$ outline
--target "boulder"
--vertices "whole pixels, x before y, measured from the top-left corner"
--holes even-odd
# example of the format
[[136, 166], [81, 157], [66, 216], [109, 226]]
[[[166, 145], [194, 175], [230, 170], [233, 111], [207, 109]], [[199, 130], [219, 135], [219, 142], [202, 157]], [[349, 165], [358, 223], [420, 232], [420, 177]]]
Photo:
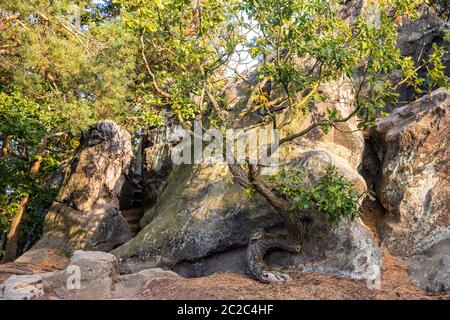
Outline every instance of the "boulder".
[[161, 269], [146, 269], [135, 274], [119, 275], [117, 265], [117, 258], [112, 254], [96, 251], [85, 251], [77, 250], [73, 254], [67, 267], [60, 271], [54, 272], [38, 273], [31, 275], [13, 275], [0, 285], [0, 299], [16, 300], [31, 299], [54, 299], [85, 300], [112, 299], [116, 298], [129, 299], [136, 297], [147, 284], [156, 279], [179, 278], [179, 276], [173, 272]]
[[141, 222], [144, 227], [134, 239], [112, 251], [120, 260], [122, 267], [134, 271], [144, 268], [153, 267], [172, 267], [183, 261], [193, 261], [200, 259], [216, 252], [224, 251], [233, 247], [247, 245], [251, 231], [257, 226], [262, 227], [269, 227], [280, 223], [278, 216], [274, 210], [259, 197], [255, 199], [246, 194], [240, 186], [232, 182], [232, 178], [226, 163], [217, 163], [210, 165], [178, 165], [171, 174], [156, 206], [146, 212]]
[[111, 297], [115, 282], [118, 277], [117, 260], [113, 255], [104, 252], [94, 251], [86, 251], [77, 250], [73, 254], [67, 267], [63, 270], [42, 275], [44, 282], [44, 289], [47, 295], [60, 298], [71, 299], [106, 299]]
[[[232, 182], [226, 164], [217, 164], [210, 166], [179, 166], [172, 174], [158, 204], [146, 214], [150, 222], [134, 239], [111, 252], [119, 257], [121, 272], [135, 272], [143, 268], [154, 267], [170, 268], [185, 276], [201, 276], [219, 272], [246, 272], [246, 250], [251, 232], [257, 228], [271, 228], [281, 225], [278, 215], [266, 201], [258, 196], [249, 197], [240, 186]], [[379, 268], [381, 264], [381, 254], [370, 233], [359, 221], [344, 221], [336, 226], [331, 225], [324, 216], [313, 217], [314, 224], [308, 225], [307, 242], [301, 254], [295, 255], [280, 252], [276, 259], [268, 258], [272, 262], [277, 262], [280, 267], [337, 274], [362, 279], [370, 277], [371, 268]], [[310, 160], [311, 165], [319, 163]]]
[[119, 197], [129, 168], [131, 155], [131, 139], [129, 133], [111, 121], [104, 121], [92, 126], [83, 133], [79, 147], [71, 161], [70, 169], [55, 201], [50, 208], [46, 216], [43, 237], [30, 250], [16, 260], [20, 262], [29, 262], [36, 263], [45, 258], [50, 250], [62, 255], [68, 255], [75, 250], [84, 249], [108, 251], [132, 238], [127, 223], [121, 215], [119, 208]]
[[382, 255], [380, 250], [374, 241], [369, 229], [362, 224], [360, 220], [354, 221], [346, 219], [335, 225], [331, 225], [325, 216], [317, 214], [313, 217], [312, 224], [307, 226], [306, 230], [306, 240], [300, 254], [294, 254], [280, 251], [270, 254], [268, 258], [269, 263], [277, 268], [298, 270], [306, 272], [314, 272], [338, 275], [354, 279], [362, 279], [370, 281], [376, 281], [381, 275]]
[[43, 283], [42, 285], [43, 280], [41, 276], [37, 275], [20, 275], [22, 276], [13, 275], [0, 285], [0, 300], [25, 300], [38, 299], [44, 295]]
[[408, 256], [421, 253], [437, 243], [450, 237], [450, 165], [448, 152], [450, 131], [450, 91], [445, 89], [441, 88], [409, 105], [396, 109], [386, 118], [378, 121], [374, 133], [378, 156], [381, 162], [381, 172], [376, 184], [377, 194], [381, 203], [387, 211], [387, 216], [379, 222], [378, 227], [383, 244], [389, 251], [395, 254]]
[[[362, 279], [375, 280], [380, 274], [382, 259], [381, 251], [374, 241], [370, 230], [358, 219], [354, 221], [346, 219], [335, 225], [330, 223], [327, 216], [316, 211], [312, 211], [307, 218], [306, 223], [305, 243], [300, 254], [293, 254], [285, 252], [272, 255], [269, 259], [273, 265], [283, 268], [296, 269], [311, 272], [317, 272], [341, 275], [356, 279]], [[310, 183], [314, 184], [324, 175], [327, 166], [331, 164], [335, 166], [338, 173], [353, 183], [355, 188], [360, 194], [366, 191], [366, 185], [357, 172], [352, 169], [350, 164], [332, 153], [323, 151], [312, 151], [303, 153], [297, 162], [292, 166], [305, 170], [311, 175]]]
[[436, 294], [450, 292], [450, 239], [448, 239], [439, 243], [426, 251], [424, 255], [415, 256], [408, 261], [408, 277], [412, 284], [429, 292]]

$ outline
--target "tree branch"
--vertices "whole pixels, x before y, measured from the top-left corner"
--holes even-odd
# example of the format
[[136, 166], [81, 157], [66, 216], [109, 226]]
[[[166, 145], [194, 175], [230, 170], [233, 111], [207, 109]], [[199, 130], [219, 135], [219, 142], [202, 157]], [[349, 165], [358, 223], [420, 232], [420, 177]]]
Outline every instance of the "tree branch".
[[156, 80], [155, 74], [152, 72], [147, 59], [145, 53], [144, 36], [142, 35], [140, 39], [141, 45], [141, 53], [144, 60], [145, 65], [148, 72], [152, 79], [152, 83], [157, 93], [166, 98], [172, 98], [172, 96], [168, 93], [164, 92], [159, 86]]

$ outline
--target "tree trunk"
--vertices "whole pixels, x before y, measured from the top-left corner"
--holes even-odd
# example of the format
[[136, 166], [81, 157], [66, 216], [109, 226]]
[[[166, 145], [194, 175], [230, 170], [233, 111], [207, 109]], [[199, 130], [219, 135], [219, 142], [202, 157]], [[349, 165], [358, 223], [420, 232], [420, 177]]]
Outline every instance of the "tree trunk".
[[275, 195], [273, 192], [257, 179], [258, 172], [253, 165], [249, 165], [249, 173], [247, 176], [241, 166], [237, 164], [229, 164], [229, 168], [235, 180], [245, 188], [252, 187], [269, 202], [280, 215], [294, 238], [296, 238], [301, 242], [304, 232], [302, 221], [289, 209], [289, 203], [285, 200]]
[[5, 253], [3, 258], [3, 262], [9, 262], [14, 261], [17, 255], [20, 238], [20, 225], [24, 214], [29, 200], [29, 196], [25, 196], [22, 200], [20, 204], [16, 214], [13, 218], [12, 223], [8, 232], [6, 242]]
[[268, 234], [262, 229], [254, 232], [251, 236], [247, 251], [247, 260], [248, 272], [256, 279], [264, 283], [283, 283], [290, 280], [288, 275], [276, 270], [273, 270], [266, 265], [264, 261], [264, 257], [269, 250], [276, 249], [281, 249], [294, 252], [300, 252], [304, 234], [304, 226], [300, 219], [289, 208], [289, 203], [284, 199], [277, 196], [271, 190], [258, 180], [259, 172], [258, 167], [248, 163], [248, 173], [247, 175], [241, 165], [235, 164], [229, 164], [229, 168], [235, 181], [245, 188], [252, 187], [269, 202], [274, 209], [279, 213], [288, 229], [288, 233], [280, 234]]
[[[12, 224], [8, 232], [6, 245], [4, 259], [3, 257], [3, 262], [9, 262], [15, 260], [17, 256], [19, 247], [20, 239], [20, 231], [21, 227], [22, 219], [25, 214], [27, 205], [29, 201], [29, 197], [27, 194], [22, 200], [20, 204], [16, 213], [13, 218]], [[63, 136], [66, 133], [62, 132], [58, 132], [47, 136], [42, 139], [37, 148], [35, 155], [35, 160], [31, 166], [28, 175], [30, 179], [34, 179], [38, 176], [41, 164], [47, 147], [50, 140], [54, 138]]]
[[2, 147], [0, 151], [0, 160], [1, 160], [7, 155], [11, 138], [11, 136], [6, 134], [4, 134], [2, 138]]
[[277, 270], [274, 270], [268, 267], [264, 261], [264, 257], [271, 249], [281, 249], [293, 252], [300, 252], [301, 248], [301, 242], [288, 236], [289, 237], [284, 237], [281, 235], [274, 234], [270, 235], [261, 229], [252, 233], [247, 251], [247, 256], [248, 270], [251, 276], [264, 283], [273, 283], [286, 282], [290, 280], [289, 276]]

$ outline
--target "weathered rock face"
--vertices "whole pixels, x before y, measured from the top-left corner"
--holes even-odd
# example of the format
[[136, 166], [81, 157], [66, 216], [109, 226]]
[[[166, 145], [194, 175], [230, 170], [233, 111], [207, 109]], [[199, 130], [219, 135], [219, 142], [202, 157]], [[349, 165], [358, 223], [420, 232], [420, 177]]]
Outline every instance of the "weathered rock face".
[[154, 267], [158, 266], [173, 267], [178, 263], [186, 260], [193, 261], [214, 253], [226, 250], [235, 246], [244, 246], [248, 244], [250, 233], [255, 226], [270, 227], [280, 222], [275, 211], [261, 199], [256, 201], [248, 196], [240, 186], [233, 183], [232, 178], [225, 163], [218, 163], [210, 166], [202, 165], [180, 165], [172, 173], [157, 205], [147, 212], [141, 222], [145, 227], [133, 240], [112, 251], [131, 268]]
[[13, 275], [3, 283], [0, 287], [0, 299], [17, 300], [26, 300], [37, 299], [43, 296], [44, 292], [42, 282], [42, 278], [38, 275], [23, 275], [21, 276]]
[[444, 293], [450, 291], [450, 239], [441, 242], [426, 251], [424, 255], [414, 256], [408, 263], [408, 277], [412, 284], [423, 289], [433, 293]]
[[[445, 30], [448, 28], [445, 21], [437, 16], [428, 6], [422, 6], [420, 11], [421, 15], [416, 19], [411, 21], [407, 19], [401, 24], [398, 31], [399, 35], [398, 44], [403, 55], [412, 57], [418, 66], [422, 60], [427, 58], [432, 51], [432, 44], [435, 43], [438, 45], [448, 49], [448, 44], [445, 40]], [[444, 58], [444, 64], [450, 67], [450, 56], [447, 54]], [[450, 73], [450, 68], [446, 70]]]
[[177, 133], [174, 127], [167, 126], [148, 130], [143, 136], [141, 146], [142, 167], [141, 168], [145, 194], [144, 205], [145, 209], [154, 206], [164, 187], [166, 181], [174, 166], [171, 160], [171, 156], [172, 146], [178, 143], [181, 138]]
[[[256, 227], [269, 228], [281, 224], [278, 215], [266, 201], [258, 197], [249, 197], [239, 185], [232, 183], [226, 164], [217, 164], [212, 166], [181, 166], [175, 169], [159, 202], [148, 214], [145, 218], [155, 215], [148, 225], [130, 242], [112, 251], [120, 259], [122, 272], [134, 272], [143, 268], [154, 267], [168, 267], [187, 276], [200, 276], [217, 272], [233, 271], [242, 273], [246, 271], [246, 248], [251, 233]], [[367, 278], [371, 276], [372, 268], [379, 268], [381, 264], [381, 255], [368, 230], [358, 222], [345, 221], [333, 227], [324, 216], [313, 217], [314, 224], [308, 225], [307, 242], [301, 254], [295, 255], [279, 252], [275, 259], [269, 258], [271, 262], [276, 262], [280, 267], [338, 274], [358, 278]], [[308, 155], [304, 162], [317, 166], [319, 160], [313, 160], [314, 156]]]
[[385, 247], [394, 254], [403, 255], [410, 255], [420, 253], [442, 240], [450, 238], [450, 180], [449, 145], [448, 141], [450, 120], [450, 91], [443, 89], [439, 89], [408, 106], [396, 109], [389, 117], [379, 121], [375, 129], [379, 157], [383, 163], [377, 185], [377, 193], [381, 203], [389, 213], [388, 217], [379, 223], [379, 229], [381, 238]]
[[117, 265], [117, 258], [109, 253], [99, 252], [81, 251], [79, 250], [74, 252], [67, 267], [63, 270], [56, 272], [38, 273], [31, 275], [12, 276], [0, 285], [0, 299], [16, 300], [31, 299], [90, 299], [113, 299], [117, 297], [124, 298], [133, 298], [152, 280], [164, 278], [178, 278], [178, 275], [170, 271], [159, 269], [147, 269], [135, 274], [121, 276], [118, 272]]
[[268, 260], [274, 267], [293, 269], [309, 272], [314, 272], [331, 274], [345, 276], [354, 279], [377, 280], [381, 273], [382, 257], [381, 252], [373, 240], [370, 231], [358, 221], [350, 221], [347, 219], [341, 222], [337, 225], [331, 225], [323, 215], [318, 214], [313, 217], [314, 221], [310, 226], [308, 224], [305, 238], [307, 239], [300, 254], [293, 254], [286, 252], [275, 252], [269, 255]]
[[[299, 138], [295, 139], [294, 143], [285, 145], [282, 149], [280, 153], [281, 158], [296, 159], [303, 153], [313, 151], [330, 153], [332, 159], [340, 162], [354, 172], [354, 178], [359, 177], [361, 185], [365, 182], [358, 173], [357, 169], [361, 162], [364, 146], [364, 137], [362, 131], [356, 131], [357, 127], [357, 122], [355, 117], [346, 122], [336, 124], [336, 128], [330, 128], [326, 135], [321, 128], [315, 128], [307, 134]], [[331, 109], [335, 108], [337, 111], [337, 116], [343, 118], [349, 115], [354, 109], [353, 103], [354, 97], [353, 87], [348, 79], [341, 79], [341, 80], [328, 83], [320, 87], [318, 92], [327, 97], [327, 102], [321, 102], [311, 103], [309, 107], [310, 113], [305, 116], [300, 110], [289, 110], [279, 115], [278, 123], [288, 122], [288, 125], [279, 132], [282, 137], [304, 130], [312, 123], [324, 118], [327, 113], [327, 109]]]
[[119, 197], [129, 166], [131, 154], [131, 142], [130, 135], [112, 121], [104, 121], [89, 128], [83, 135], [80, 146], [72, 160], [70, 169], [57, 197], [48, 212], [45, 222], [43, 237], [30, 250], [16, 261], [21, 262], [28, 262], [39, 263], [51, 251], [57, 251], [66, 254], [78, 249], [84, 249], [108, 251], [130, 239], [131, 235], [126, 222], [121, 215], [119, 209]]
[[[415, 19], [404, 18], [399, 24], [397, 45], [400, 50], [402, 55], [411, 57], [417, 66], [423, 65], [433, 51], [433, 44], [443, 47], [447, 53], [443, 56], [443, 62], [446, 68], [445, 72], [448, 77], [450, 74], [450, 50], [449, 42], [445, 40], [445, 33], [448, 28], [448, 22], [438, 16], [432, 8], [424, 3], [418, 8], [419, 16]], [[378, 22], [378, 12], [374, 1], [368, 0], [348, 0], [342, 7], [342, 13], [345, 18], [354, 22], [356, 18], [361, 17], [367, 20], [372, 20], [376, 25]], [[398, 92], [399, 96], [399, 101], [406, 102], [412, 102], [421, 97], [424, 93], [419, 93], [413, 88], [407, 84], [399, 86]], [[401, 73], [395, 72], [389, 76], [394, 84], [400, 80]], [[384, 111], [391, 112], [399, 105], [395, 104], [388, 104]], [[418, 73], [420, 77], [426, 77], [427, 72], [427, 68], [421, 68]]]

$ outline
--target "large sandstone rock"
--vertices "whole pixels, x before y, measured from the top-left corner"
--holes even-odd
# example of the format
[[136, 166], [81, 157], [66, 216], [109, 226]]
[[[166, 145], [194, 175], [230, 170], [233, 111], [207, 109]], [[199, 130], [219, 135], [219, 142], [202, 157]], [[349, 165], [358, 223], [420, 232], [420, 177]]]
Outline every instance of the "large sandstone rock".
[[[233, 182], [228, 166], [223, 162], [210, 165], [202, 164], [177, 166], [171, 173], [155, 206], [147, 210], [141, 222], [142, 229], [134, 239], [112, 251], [119, 259], [120, 268], [125, 272], [134, 272], [143, 268], [154, 267], [171, 268], [186, 276], [197, 276], [225, 271], [246, 272], [245, 252], [251, 232], [258, 228], [268, 229], [279, 226], [281, 221], [274, 209], [260, 196], [249, 197], [241, 186]], [[381, 255], [370, 234], [359, 221], [345, 221], [334, 227], [321, 216], [309, 227], [308, 242], [303, 253], [295, 257], [285, 256], [282, 266], [344, 275], [356, 278], [367, 278], [371, 266], [380, 267]], [[336, 128], [332, 128], [327, 136], [319, 129], [311, 131], [307, 136], [297, 139], [293, 145], [284, 147], [280, 151], [281, 161], [291, 161], [316, 176], [323, 174], [326, 164], [334, 164], [340, 173], [353, 182], [359, 192], [366, 190], [365, 182], [356, 170], [361, 159], [364, 140], [361, 132], [353, 132], [357, 125], [353, 120]], [[323, 94], [328, 96], [330, 102], [311, 105], [311, 114], [306, 116], [301, 112], [287, 111], [278, 116], [278, 123], [287, 122], [280, 135], [284, 136], [304, 129], [313, 121], [323, 116], [327, 108], [336, 107], [339, 115], [344, 116], [351, 112], [352, 92], [350, 84], [344, 80], [320, 88]], [[247, 113], [248, 84], [242, 81], [230, 84], [225, 99], [231, 103], [227, 112], [230, 118], [236, 119], [236, 115]], [[260, 115], [252, 113], [239, 122], [228, 122], [235, 128], [248, 128], [260, 119]], [[251, 73], [246, 76], [250, 79], [255, 78]]]
[[274, 210], [259, 198], [256, 200], [249, 197], [240, 186], [232, 182], [232, 178], [225, 163], [218, 163], [211, 165], [180, 165], [171, 174], [164, 190], [157, 205], [146, 212], [141, 222], [144, 227], [134, 239], [111, 252], [116, 255], [122, 260], [126, 261], [129, 268], [142, 268], [162, 266], [171, 267], [182, 261], [194, 261], [213, 253], [223, 251], [236, 246], [245, 246], [248, 242], [250, 233], [255, 226], [269, 227], [281, 222]]
[[[357, 119], [353, 118], [346, 122], [336, 124], [336, 126], [329, 129], [328, 133], [324, 133], [321, 128], [315, 128], [307, 134], [294, 140], [293, 143], [284, 145], [280, 152], [280, 157], [285, 160], [290, 160], [299, 158], [301, 154], [312, 151], [325, 152], [330, 153], [332, 161], [340, 162], [354, 172], [354, 176], [353, 181], [359, 180], [358, 184], [365, 187], [364, 181], [357, 171], [358, 167], [361, 163], [364, 146], [364, 137], [362, 132], [357, 130]], [[283, 113], [278, 116], [278, 123], [288, 123], [280, 132], [280, 136], [283, 137], [299, 132], [305, 129], [312, 123], [324, 119], [327, 113], [327, 109], [336, 109], [338, 117], [346, 118], [354, 109], [354, 96], [353, 87], [350, 80], [344, 78], [338, 81], [334, 81], [321, 86], [318, 91], [322, 95], [326, 97], [326, 101], [310, 103], [309, 108], [309, 113], [305, 115], [301, 110], [291, 109]]]
[[129, 240], [132, 236], [126, 222], [119, 212], [119, 199], [122, 187], [129, 167], [131, 154], [131, 138], [127, 132], [112, 121], [105, 121], [92, 126], [83, 133], [80, 145], [71, 162], [70, 169], [55, 201], [48, 212], [45, 221], [43, 237], [30, 250], [15, 261], [21, 262], [44, 263], [47, 255], [53, 251], [66, 256], [77, 249], [84, 249], [108, 251]]
[[[147, 208], [154, 206], [164, 187], [166, 181], [174, 166], [171, 160], [172, 147], [181, 141], [181, 132], [178, 132], [176, 126], [167, 125], [160, 128], [155, 128], [147, 130], [143, 136], [140, 148], [141, 165], [140, 168], [144, 184], [143, 186], [145, 194], [144, 201], [144, 207]], [[167, 122], [171, 122], [169, 118]]]
[[[133, 240], [111, 252], [120, 258], [122, 272], [134, 272], [143, 268], [154, 267], [172, 268], [185, 276], [200, 276], [224, 271], [246, 272], [246, 257], [245, 253], [251, 232], [257, 227], [268, 228], [281, 224], [278, 215], [265, 200], [258, 197], [249, 197], [239, 185], [232, 183], [226, 164], [217, 164], [212, 166], [179, 166], [172, 174], [160, 201], [145, 217], [151, 221]], [[355, 278], [368, 278], [371, 268], [379, 268], [381, 264], [381, 255], [368, 230], [359, 222], [344, 221], [336, 226], [331, 225], [323, 215], [317, 215], [308, 227], [307, 242], [301, 255], [290, 255], [286, 253], [278, 253], [282, 256], [271, 261], [282, 261], [280, 266], [299, 269], [343, 275]], [[309, 160], [311, 165], [318, 165], [318, 161]]]
[[378, 143], [378, 154], [382, 162], [382, 166], [377, 186], [377, 193], [381, 203], [388, 212], [388, 216], [378, 224], [381, 238], [385, 247], [394, 254], [403, 255], [410, 255], [420, 253], [442, 240], [450, 238], [450, 165], [449, 158], [450, 90], [439, 89], [411, 104], [397, 109], [388, 117], [379, 121], [375, 129]]

